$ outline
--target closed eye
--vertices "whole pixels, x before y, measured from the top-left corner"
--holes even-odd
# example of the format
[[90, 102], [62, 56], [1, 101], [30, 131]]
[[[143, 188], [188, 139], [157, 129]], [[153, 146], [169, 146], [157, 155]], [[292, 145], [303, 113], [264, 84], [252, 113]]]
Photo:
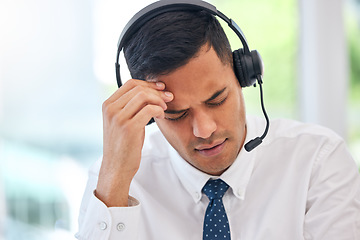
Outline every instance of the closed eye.
[[207, 105], [210, 107], [214, 107], [222, 105], [227, 99], [228, 96], [225, 97], [221, 100], [217, 102], [207, 102]]
[[[226, 87], [216, 92], [207, 100], [203, 102], [206, 105], [211, 108], [219, 106], [226, 102], [227, 99], [229, 95], [229, 93], [224, 93], [227, 89]], [[174, 121], [178, 121], [183, 119], [187, 117], [189, 113], [189, 109], [185, 109], [181, 110], [165, 110], [165, 119], [167, 120]], [[169, 117], [167, 116], [172, 116], [171, 115], [176, 117]]]
[[177, 121], [182, 119], [186, 117], [188, 113], [186, 110], [184, 113], [183, 113], [179, 116], [175, 118], [173, 118], [165, 117], [165, 119], [172, 121]]

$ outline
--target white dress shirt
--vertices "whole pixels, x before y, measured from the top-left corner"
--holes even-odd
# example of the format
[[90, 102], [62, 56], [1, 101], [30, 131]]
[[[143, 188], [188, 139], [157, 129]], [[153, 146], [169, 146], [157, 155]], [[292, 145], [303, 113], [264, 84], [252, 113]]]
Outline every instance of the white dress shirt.
[[[360, 176], [355, 163], [348, 151], [343, 140], [331, 131], [322, 127], [285, 120], [272, 120], [268, 135], [262, 144], [249, 153], [242, 149], [232, 166], [220, 176], [230, 187], [223, 197], [223, 201], [229, 221], [232, 240], [295, 240], [299, 239], [352, 240], [360, 240]], [[96, 162], [89, 172], [89, 178], [79, 215], [79, 231], [76, 236], [82, 240], [100, 240], [104, 239], [131, 240], [201, 240], [202, 236], [204, 216], [209, 200], [201, 191], [208, 179], [213, 177], [194, 168], [179, 156], [166, 140], [158, 129], [155, 123], [147, 128], [140, 168], [132, 182], [130, 189], [129, 207], [109, 208], [94, 196], [101, 161]], [[265, 124], [261, 118], [247, 117], [247, 141], [262, 134]]]

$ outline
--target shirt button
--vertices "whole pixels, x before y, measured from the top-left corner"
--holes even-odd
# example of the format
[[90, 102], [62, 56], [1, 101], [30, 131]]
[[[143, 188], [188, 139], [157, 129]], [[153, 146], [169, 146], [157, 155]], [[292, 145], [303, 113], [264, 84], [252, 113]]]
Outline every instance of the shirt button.
[[238, 191], [238, 193], [239, 197], [243, 197], [243, 192], [240, 188]]
[[105, 222], [101, 222], [98, 224], [100, 229], [103, 230], [105, 230], [107, 228], [107, 224]]
[[125, 229], [125, 224], [123, 223], [119, 223], [117, 226], [117, 230], [120, 231], [126, 230]]
[[195, 195], [198, 200], [201, 196], [199, 192], [196, 192]]

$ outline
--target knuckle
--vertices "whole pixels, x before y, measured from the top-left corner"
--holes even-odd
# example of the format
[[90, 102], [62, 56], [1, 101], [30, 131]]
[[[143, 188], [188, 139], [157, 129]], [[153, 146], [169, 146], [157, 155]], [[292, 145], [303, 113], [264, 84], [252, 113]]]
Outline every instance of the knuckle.
[[116, 114], [113, 118], [112, 120], [114, 124], [118, 127], [121, 127], [122, 131], [130, 130], [128, 128], [128, 123], [127, 125], [125, 121], [124, 123], [124, 118], [120, 115], [122, 114]]
[[136, 92], [140, 92], [145, 91], [145, 87], [141, 85], [136, 85], [135, 87], [134, 85], [134, 89]]
[[136, 83], [137, 82], [133, 79], [130, 79], [124, 83], [124, 86], [135, 87]]
[[141, 86], [142, 86], [142, 85], [144, 81], [136, 79], [131, 79], [127, 81], [124, 85], [128, 86], [130, 88], [135, 88]]
[[109, 107], [110, 103], [109, 105], [108, 100], [106, 100], [102, 105], [102, 109], [103, 113], [105, 113], [109, 111]]
[[141, 91], [137, 93], [137, 97], [142, 100], [144, 101], [149, 100], [149, 97], [147, 93], [143, 91]]
[[145, 108], [147, 114], [151, 115], [154, 116], [152, 115], [157, 115], [161, 113], [162, 111], [163, 113], [163, 109], [160, 107], [156, 105], [147, 105]]
[[136, 91], [135, 97], [134, 97], [136, 100], [145, 104], [148, 104], [154, 102], [154, 96], [148, 92], [146, 88], [142, 86], [139, 86]]
[[113, 118], [116, 113], [116, 112], [113, 107], [112, 108], [110, 104], [107, 105], [103, 105], [103, 113], [104, 117], [111, 118], [109, 119]]

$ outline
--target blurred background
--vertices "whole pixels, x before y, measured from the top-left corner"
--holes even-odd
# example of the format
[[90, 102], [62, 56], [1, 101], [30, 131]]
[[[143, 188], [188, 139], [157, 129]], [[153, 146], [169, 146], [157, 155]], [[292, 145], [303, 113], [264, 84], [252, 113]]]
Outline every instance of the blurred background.
[[[127, 21], [140, 9], [153, 1], [145, 0], [134, 0], [129, 3], [118, 0], [31, 0], [0, 0], [0, 239], [15, 240], [72, 239], [77, 229], [77, 215], [87, 178], [87, 170], [92, 163], [101, 157], [102, 147], [102, 127], [101, 104], [117, 89], [114, 68], [118, 38]], [[345, 139], [356, 162], [360, 165], [360, 0], [331, 1], [323, 0], [214, 0], [210, 2], [239, 25], [245, 34], [251, 49], [257, 49], [261, 54], [265, 63], [264, 92], [265, 103], [270, 118], [288, 118], [320, 124], [332, 129]], [[248, 88], [244, 91], [248, 114], [261, 114], [258, 88]], [[224, 26], [234, 50], [241, 47], [240, 42], [228, 28]], [[123, 79], [130, 78], [122, 62], [121, 67]]]

